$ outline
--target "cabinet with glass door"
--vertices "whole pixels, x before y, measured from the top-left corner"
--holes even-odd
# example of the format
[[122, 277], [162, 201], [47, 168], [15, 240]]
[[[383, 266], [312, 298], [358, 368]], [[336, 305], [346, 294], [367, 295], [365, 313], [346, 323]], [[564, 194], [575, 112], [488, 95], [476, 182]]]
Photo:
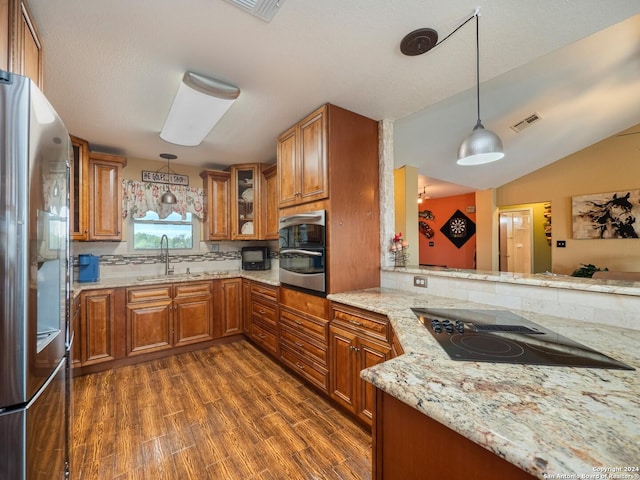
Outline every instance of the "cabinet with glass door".
[[258, 176], [260, 172], [258, 164], [245, 164], [243, 165], [236, 165], [231, 167], [232, 190], [231, 199], [232, 240], [254, 240], [259, 239], [260, 228], [260, 180]]

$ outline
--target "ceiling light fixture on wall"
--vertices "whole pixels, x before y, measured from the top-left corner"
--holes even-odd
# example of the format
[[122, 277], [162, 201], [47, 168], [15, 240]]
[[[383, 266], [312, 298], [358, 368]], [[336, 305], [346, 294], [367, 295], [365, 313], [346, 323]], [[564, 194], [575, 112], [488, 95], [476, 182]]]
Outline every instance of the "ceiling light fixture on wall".
[[423, 187], [423, 192], [418, 194], [417, 204], [422, 204], [424, 199], [425, 200], [430, 199], [430, 196], [427, 196], [426, 193], [426, 186]]
[[240, 93], [240, 88], [227, 83], [190, 72], [185, 72], [172, 105], [160, 135], [163, 140], [175, 144], [185, 146], [198, 146], [227, 111], [238, 97]]
[[477, 109], [477, 122], [471, 134], [466, 137], [461, 144], [458, 151], [458, 158], [457, 163], [464, 166], [471, 165], [479, 165], [499, 160], [504, 157], [503, 146], [500, 138], [493, 132], [484, 128], [480, 118], [480, 101], [479, 86], [480, 82], [479, 73], [479, 8], [474, 13], [476, 20], [476, 74], [477, 80], [476, 87]]
[[171, 177], [170, 160], [176, 159], [177, 157], [176, 155], [167, 153], [161, 153], [160, 157], [167, 160], [167, 179], [168, 177], [167, 191], [163, 193], [160, 199], [160, 204], [176, 204], [177, 200], [176, 196], [171, 192], [169, 186], [171, 183]]

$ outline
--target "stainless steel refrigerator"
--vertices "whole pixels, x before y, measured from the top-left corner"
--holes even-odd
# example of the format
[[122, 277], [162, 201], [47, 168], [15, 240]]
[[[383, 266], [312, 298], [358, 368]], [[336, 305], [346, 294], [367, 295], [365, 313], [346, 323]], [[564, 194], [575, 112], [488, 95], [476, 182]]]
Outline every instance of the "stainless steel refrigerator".
[[69, 292], [68, 179], [70, 142], [67, 130], [45, 97], [28, 78], [0, 70], [0, 480], [64, 479], [67, 474], [68, 456], [69, 380], [68, 359], [72, 338], [68, 320], [68, 302]]

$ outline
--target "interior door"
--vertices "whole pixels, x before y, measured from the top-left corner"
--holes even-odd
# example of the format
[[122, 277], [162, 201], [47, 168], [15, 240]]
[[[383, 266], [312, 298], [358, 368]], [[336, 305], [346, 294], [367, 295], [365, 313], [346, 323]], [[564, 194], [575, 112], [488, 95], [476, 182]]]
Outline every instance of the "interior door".
[[533, 242], [532, 213], [531, 209], [523, 209], [519, 210], [501, 211], [499, 214], [499, 235], [500, 271], [516, 273], [532, 273], [533, 257]]

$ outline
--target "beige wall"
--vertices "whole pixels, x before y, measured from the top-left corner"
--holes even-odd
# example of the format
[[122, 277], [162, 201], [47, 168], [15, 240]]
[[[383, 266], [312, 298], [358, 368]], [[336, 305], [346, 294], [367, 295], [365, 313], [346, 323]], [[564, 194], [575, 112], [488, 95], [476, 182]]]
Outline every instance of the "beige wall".
[[[572, 219], [571, 204], [572, 196], [599, 193], [640, 189], [640, 134], [626, 134], [640, 131], [640, 124], [602, 141], [498, 188], [496, 192], [496, 205], [502, 207], [526, 203], [551, 202], [552, 214], [552, 269], [554, 273], [569, 274], [583, 263], [620, 271], [640, 271], [640, 239], [578, 240], [572, 240]], [[556, 240], [566, 240], [566, 248], [556, 248]]]

